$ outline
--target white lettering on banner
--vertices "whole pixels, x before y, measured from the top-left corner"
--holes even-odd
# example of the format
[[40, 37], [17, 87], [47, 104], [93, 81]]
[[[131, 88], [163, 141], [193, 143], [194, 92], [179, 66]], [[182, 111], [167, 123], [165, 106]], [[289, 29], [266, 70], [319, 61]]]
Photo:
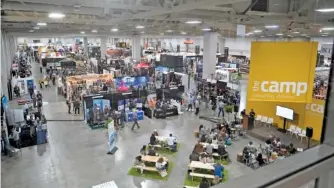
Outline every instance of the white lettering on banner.
[[306, 107], [307, 110], [312, 110], [310, 111], [318, 113], [323, 114], [324, 112], [324, 107], [323, 105], [315, 104], [307, 104]]
[[292, 93], [296, 95], [296, 96], [300, 96], [302, 94], [306, 93], [307, 91], [308, 86], [306, 82], [287, 82], [267, 81], [261, 81], [263, 82], [258, 81], [254, 81], [253, 87], [253, 91], [257, 91], [261, 90], [263, 92], [268, 93], [266, 92], [273, 93]]

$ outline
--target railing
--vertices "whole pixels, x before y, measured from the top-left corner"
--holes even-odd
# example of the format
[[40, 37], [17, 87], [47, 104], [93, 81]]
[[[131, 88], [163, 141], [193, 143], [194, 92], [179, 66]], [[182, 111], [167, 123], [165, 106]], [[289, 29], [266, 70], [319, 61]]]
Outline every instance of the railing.
[[221, 187], [234, 188], [298, 188], [304, 186], [313, 180], [316, 182], [310, 187], [319, 188], [334, 188], [334, 165], [334, 147], [330, 145], [324, 144], [312, 148], [283, 160], [274, 163], [256, 170], [253, 173], [245, 175], [216, 186], [213, 186], [217, 188]]

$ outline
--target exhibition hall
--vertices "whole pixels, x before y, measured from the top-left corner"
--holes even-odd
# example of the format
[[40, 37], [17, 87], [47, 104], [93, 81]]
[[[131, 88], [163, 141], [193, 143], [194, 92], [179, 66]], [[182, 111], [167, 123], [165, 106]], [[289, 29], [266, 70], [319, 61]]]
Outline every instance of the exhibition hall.
[[1, 188], [83, 188], [207, 188], [211, 187], [248, 188], [270, 187], [309, 188], [332, 188], [334, 184], [334, 145], [332, 137], [334, 131], [333, 100], [331, 100], [334, 59], [334, 0], [197, 0], [193, 1], [165, 0], [109, 1], [105, 0], [91, 1], [8, 0], [2, 2], [1, 45]]

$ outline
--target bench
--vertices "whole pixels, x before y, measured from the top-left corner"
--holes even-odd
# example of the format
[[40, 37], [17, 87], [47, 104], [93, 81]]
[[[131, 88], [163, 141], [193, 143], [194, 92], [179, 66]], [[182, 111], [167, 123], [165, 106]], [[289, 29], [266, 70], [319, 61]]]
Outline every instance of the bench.
[[139, 169], [143, 168], [144, 171], [149, 171], [158, 172], [158, 170], [154, 167], [150, 167], [144, 166], [146, 167], [140, 166], [136, 165], [138, 166], [133, 166], [133, 168]]
[[218, 153], [212, 153], [212, 156], [215, 157], [219, 157], [220, 161], [222, 158], [228, 161], [229, 162], [231, 162], [229, 158], [229, 154], [227, 153], [223, 155], [219, 155]]
[[154, 145], [148, 144], [149, 147], [161, 148], [162, 146], [158, 144]]
[[183, 186], [183, 188], [197, 188], [199, 187], [187, 186]]
[[192, 177], [192, 181], [193, 179], [193, 177], [197, 177], [204, 178], [204, 177], [208, 179], [214, 179], [214, 175], [207, 174], [203, 174], [191, 172], [191, 173], [188, 175]]

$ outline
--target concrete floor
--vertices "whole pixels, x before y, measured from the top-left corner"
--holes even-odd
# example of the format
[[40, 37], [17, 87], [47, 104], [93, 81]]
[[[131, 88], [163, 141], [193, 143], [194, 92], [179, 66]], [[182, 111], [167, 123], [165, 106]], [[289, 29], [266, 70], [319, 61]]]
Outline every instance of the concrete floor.
[[[131, 124], [128, 124], [123, 130], [119, 132], [117, 144], [119, 149], [115, 155], [107, 155], [107, 130], [102, 129], [92, 130], [82, 121], [48, 121], [49, 142], [47, 144], [24, 148], [22, 150], [22, 156], [14, 158], [2, 157], [1, 166], [1, 170], [2, 179], [1, 184], [3, 188], [86, 188], [109, 181], [115, 181], [119, 188], [181, 188], [183, 184], [189, 161], [189, 156], [196, 142], [193, 132], [201, 124], [212, 127], [212, 123], [200, 119], [191, 112], [185, 112], [184, 114], [163, 120], [150, 119], [146, 117], [140, 124], [141, 128], [133, 133], [130, 129]], [[169, 158], [175, 165], [167, 181], [159, 181], [149, 180], [142, 178], [128, 176], [127, 173], [133, 164], [135, 156], [137, 156], [142, 145], [147, 144], [151, 133], [153, 129], [157, 129], [161, 135], [167, 135], [172, 132], [181, 144], [181, 148], [177, 155]], [[46, 117], [54, 119], [61, 119], [68, 118], [77, 119], [74, 115], [68, 116], [66, 112], [66, 107], [62, 96], [57, 96], [55, 86], [42, 90], [45, 101], [49, 103], [43, 107]], [[243, 175], [254, 171], [240, 163], [236, 162], [236, 156], [251, 139], [255, 144], [263, 143], [255, 138], [239, 138], [227, 149], [233, 162], [225, 167], [229, 172], [229, 180]], [[39, 74], [36, 67], [33, 74], [39, 79]]]

